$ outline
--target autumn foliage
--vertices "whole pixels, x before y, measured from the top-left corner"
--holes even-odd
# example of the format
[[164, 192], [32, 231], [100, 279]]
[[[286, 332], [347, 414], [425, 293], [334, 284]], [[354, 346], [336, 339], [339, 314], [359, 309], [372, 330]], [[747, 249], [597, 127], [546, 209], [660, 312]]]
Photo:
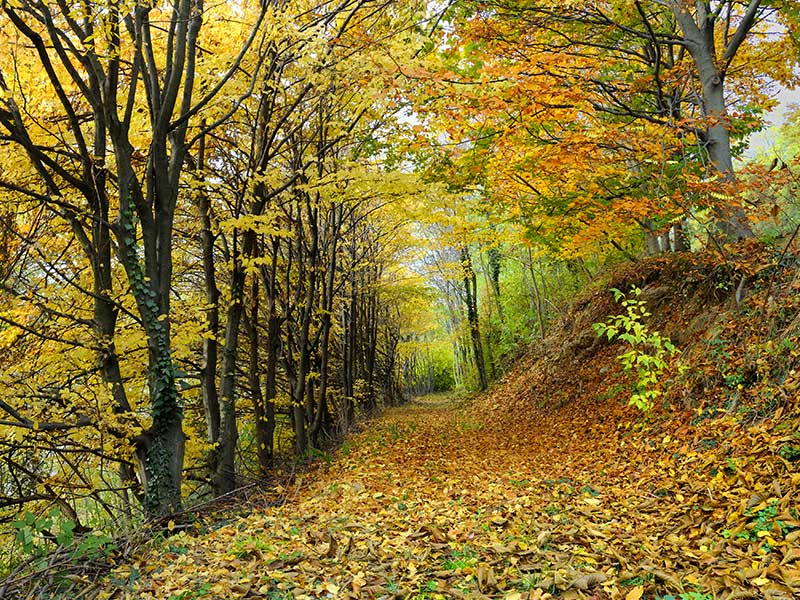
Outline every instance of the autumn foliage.
[[580, 598], [699, 600], [797, 596], [797, 356], [798, 140], [795, 109], [780, 131], [785, 154], [764, 158], [748, 145], [775, 105], [774, 93], [797, 84], [799, 13], [793, 2], [648, 0], [595, 2], [238, 0], [226, 3], [93, 0], [1, 0], [0, 10], [0, 513], [0, 596], [250, 597]]
[[[707, 257], [697, 261], [656, 261], [617, 274], [614, 286], [642, 285], [641, 297], [653, 312], [649, 324], [672, 336], [683, 351], [662, 379], [663, 398], [647, 418], [624, 402], [632, 384], [616, 357], [625, 345], [598, 338], [590, 325], [621, 310], [605, 288], [586, 296], [553, 329], [544, 351], [530, 354], [488, 394], [470, 398], [430, 396], [385, 414], [307, 475], [287, 484], [234, 519], [211, 510], [195, 522], [168, 524], [167, 541], [140, 551], [114, 572], [111, 586], [129, 597], [153, 598], [205, 593], [208, 597], [473, 598], [737, 598], [746, 596], [792, 599], [800, 589], [798, 488], [797, 388], [798, 334], [796, 318], [753, 320], [769, 285], [777, 306], [797, 315], [794, 269], [755, 268], [751, 276], [752, 294], [741, 308], [731, 304], [716, 284], [725, 277]], [[763, 345], [758, 340], [771, 329], [779, 334]], [[685, 284], [679, 301], [673, 296], [677, 281]], [[690, 371], [678, 369], [679, 361], [692, 361]]]

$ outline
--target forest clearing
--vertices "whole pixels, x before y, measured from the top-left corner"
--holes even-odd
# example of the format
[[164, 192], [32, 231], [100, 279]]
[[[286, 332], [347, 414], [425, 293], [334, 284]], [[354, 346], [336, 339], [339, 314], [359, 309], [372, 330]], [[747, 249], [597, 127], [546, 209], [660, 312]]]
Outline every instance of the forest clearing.
[[800, 439], [797, 426], [800, 330], [800, 109], [790, 103], [800, 82], [800, 7], [795, 0], [229, 0], [0, 0], [0, 598], [321, 598], [685, 600], [789, 599], [800, 597]]

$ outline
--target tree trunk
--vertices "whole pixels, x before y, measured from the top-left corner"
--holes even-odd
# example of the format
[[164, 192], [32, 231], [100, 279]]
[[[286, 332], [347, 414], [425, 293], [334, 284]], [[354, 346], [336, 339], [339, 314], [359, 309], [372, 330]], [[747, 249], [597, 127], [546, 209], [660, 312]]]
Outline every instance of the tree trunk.
[[[713, 124], [707, 129], [705, 142], [709, 157], [718, 174], [724, 190], [734, 184], [734, 176], [730, 138], [730, 122], [725, 105], [722, 77], [712, 66], [700, 72], [703, 87], [704, 105], [706, 109], [706, 117]], [[724, 206], [715, 210], [716, 225], [721, 241], [726, 242], [753, 237], [753, 232], [743, 209], [739, 206]]]
[[307, 378], [309, 374], [312, 348], [310, 334], [317, 289], [317, 274], [319, 245], [318, 224], [318, 209], [312, 206], [310, 198], [306, 195], [298, 199], [298, 215], [302, 214], [302, 207], [304, 203], [308, 217], [308, 225], [311, 237], [308, 252], [304, 250], [302, 226], [298, 217], [298, 222], [296, 250], [298, 258], [303, 260], [298, 263], [299, 276], [298, 287], [305, 281], [305, 296], [300, 314], [299, 333], [296, 343], [297, 360], [288, 355], [283, 358], [293, 361], [294, 376], [291, 385], [291, 397], [294, 417], [295, 451], [297, 456], [304, 456], [308, 449], [308, 435], [306, 413], [304, 406], [306, 395]]
[[327, 399], [329, 379], [330, 337], [332, 322], [332, 312], [334, 308], [335, 285], [336, 281], [338, 241], [339, 241], [343, 206], [334, 206], [331, 210], [331, 216], [329, 250], [329, 257], [322, 293], [322, 299], [320, 327], [321, 331], [319, 352], [320, 362], [320, 375], [315, 417], [311, 427], [311, 435], [315, 445], [323, 425], [323, 421], [328, 412]]
[[[211, 205], [204, 185], [201, 185], [198, 200], [198, 207], [201, 223], [200, 236], [205, 290], [207, 303], [206, 314], [205, 335], [203, 341], [202, 392], [207, 428], [207, 440], [213, 444], [218, 440], [220, 431], [220, 411], [217, 385], [218, 343], [217, 338], [219, 331], [219, 292], [216, 282], [214, 255], [214, 236], [211, 224]], [[205, 167], [205, 136], [201, 136], [199, 146], [197, 166], [198, 176], [202, 178]]]
[[266, 309], [267, 315], [267, 352], [266, 365], [264, 373], [264, 436], [265, 444], [271, 456], [274, 456], [274, 433], [276, 425], [274, 400], [277, 394], [277, 372], [281, 346], [281, 329], [283, 320], [277, 313], [277, 273], [280, 242], [279, 238], [273, 238], [271, 242], [270, 261], [269, 267], [265, 264], [261, 267], [260, 272], [267, 303]]
[[140, 473], [145, 489], [145, 509], [149, 515], [165, 515], [179, 510], [181, 505], [181, 492], [182, 470], [185, 441], [181, 423], [182, 413], [178, 400], [174, 366], [169, 346], [169, 332], [159, 321], [151, 334], [150, 349], [150, 366], [148, 373], [150, 400], [153, 422], [150, 428], [139, 440], [139, 454], [143, 459], [143, 468]]
[[[253, 276], [249, 318], [245, 320], [249, 345], [248, 380], [254, 410], [256, 451], [260, 474], [263, 476], [267, 474], [272, 465], [272, 433], [261, 386], [259, 347], [260, 342], [259, 329], [259, 292], [258, 279]], [[271, 426], [274, 428], [274, 421]]]
[[461, 249], [461, 262], [463, 274], [463, 285], [465, 296], [465, 304], [467, 312], [468, 325], [473, 348], [475, 365], [477, 370], [479, 386], [480, 390], [486, 390], [488, 386], [487, 376], [479, 325], [479, 318], [477, 306], [477, 282], [468, 248], [464, 245]]
[[659, 236], [656, 230], [655, 224], [649, 218], [641, 223], [644, 232], [645, 252], [646, 256], [655, 256], [661, 253], [661, 247], [659, 241]]
[[230, 300], [227, 316], [221, 370], [220, 395], [220, 431], [217, 448], [214, 483], [216, 494], [230, 493], [236, 486], [235, 452], [238, 440], [238, 432], [236, 416], [236, 367], [240, 327], [244, 308], [245, 279], [246, 275], [242, 259], [252, 255], [255, 243], [255, 233], [251, 230], [246, 230], [241, 234], [242, 240], [240, 251], [236, 248], [237, 244], [238, 232], [234, 230], [233, 243]]
[[530, 246], [528, 246], [527, 249], [528, 267], [532, 282], [532, 286], [534, 291], [535, 302], [535, 306], [541, 339], [545, 339], [545, 321], [543, 311], [542, 293], [537, 282], [536, 271], [533, 265], [533, 258]]
[[265, 372], [265, 442], [272, 456], [274, 452], [274, 433], [276, 425], [274, 400], [277, 394], [277, 371], [280, 349], [281, 319], [272, 313], [268, 320], [267, 360]]
[[682, 221], [677, 222], [673, 225], [674, 245], [674, 250], [676, 253], [683, 252], [687, 252], [691, 249], [690, 241], [686, 233], [684, 226], [685, 219], [680, 220]]
[[[731, 121], [727, 112], [724, 94], [725, 70], [738, 49], [738, 45], [752, 27], [757, 17], [759, 1], [750, 1], [750, 8], [737, 25], [736, 31], [729, 37], [731, 41], [718, 58], [715, 35], [715, 18], [710, 15], [706, 3], [697, 2], [696, 15], [692, 15], [685, 3], [675, 0], [670, 2], [671, 8], [684, 36], [685, 45], [692, 57], [700, 82], [702, 93], [702, 111], [707, 123], [703, 138], [708, 157], [720, 183], [721, 191], [726, 194], [735, 183], [730, 136]], [[720, 244], [754, 236], [746, 215], [740, 206], [727, 206], [723, 204], [714, 209], [718, 234], [716, 238]]]
[[659, 236], [659, 246], [662, 253], [668, 253], [672, 252], [672, 245], [670, 236], [671, 226]]
[[491, 288], [493, 292], [493, 296], [501, 323], [504, 323], [504, 313], [501, 300], [500, 281], [500, 276], [502, 264], [502, 254], [499, 247], [493, 245], [487, 250], [489, 278], [491, 284]]

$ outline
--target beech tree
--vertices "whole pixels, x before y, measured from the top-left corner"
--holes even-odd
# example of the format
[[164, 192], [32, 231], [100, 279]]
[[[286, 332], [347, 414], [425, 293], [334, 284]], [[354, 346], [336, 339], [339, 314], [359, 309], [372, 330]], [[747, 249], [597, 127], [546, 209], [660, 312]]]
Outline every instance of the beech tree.
[[[643, 66], [645, 75], [653, 79], [646, 92], [652, 99], [651, 107], [637, 105], [634, 98], [619, 82], [595, 80], [606, 102], [597, 108], [632, 117], [670, 121], [679, 128], [686, 104], [694, 105], [699, 113], [689, 126], [697, 135], [712, 170], [723, 184], [734, 180], [734, 172], [731, 142], [733, 120], [726, 95], [726, 79], [743, 44], [759, 44], [750, 33], [762, 21], [776, 18], [777, 8], [759, 0], [744, 3], [731, 1], [711, 2], [703, 0], [691, 3], [669, 0], [646, 2], [637, 0], [627, 7], [601, 3], [590, 3], [564, 11], [562, 7], [554, 8], [541, 4], [521, 13], [536, 24], [556, 23], [563, 26], [560, 31], [579, 46], [599, 48]], [[716, 208], [717, 225], [723, 241], [752, 236], [752, 230], [743, 209], [735, 206]], [[676, 80], [672, 71], [679, 65], [683, 51], [692, 58], [693, 73], [682, 81]], [[700, 89], [692, 89], [688, 83], [695, 79]], [[576, 30], [570, 30], [571, 23], [586, 26]]]
[[[255, 38], [266, 7], [257, 16], [238, 53], [233, 55], [228, 66], [198, 92], [197, 80], [202, 22], [208, 16], [202, 2], [183, 0], [170, 5], [85, 2], [76, 7], [63, 2], [3, 2], [4, 27], [12, 28], [16, 34], [0, 77], [2, 140], [26, 156], [37, 177], [25, 177], [23, 185], [6, 173], [0, 187], [38, 204], [50, 218], [66, 222], [76, 245], [91, 266], [90, 295], [94, 305], [91, 323], [99, 368], [113, 395], [113, 410], [122, 415], [132, 413], [116, 347], [119, 283], [115, 283], [115, 264], [123, 266], [125, 282], [135, 301], [135, 318], [147, 339], [148, 421], [135, 438], [136, 463], [149, 515], [171, 512], [179, 506], [184, 442], [171, 335], [171, 288], [173, 281], [173, 228], [181, 178], [195, 133], [190, 133], [190, 122], [208, 105], [234, 73]], [[44, 89], [12, 75], [19, 66], [41, 69]]]

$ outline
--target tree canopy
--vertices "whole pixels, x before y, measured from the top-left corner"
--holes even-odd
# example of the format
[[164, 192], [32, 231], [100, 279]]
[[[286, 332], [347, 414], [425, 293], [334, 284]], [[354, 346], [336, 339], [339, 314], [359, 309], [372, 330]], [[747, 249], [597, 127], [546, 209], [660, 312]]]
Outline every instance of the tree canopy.
[[[767, 165], [747, 160], [748, 134], [762, 127], [776, 90], [797, 84], [799, 14], [794, 2], [645, 0], [600, 2], [492, 1], [271, 0], [210, 3], [197, 0], [1, 0], [0, 16], [0, 524], [54, 510], [81, 532], [119, 519], [159, 518], [267, 477], [285, 460], [308, 460], [348, 432], [359, 417], [426, 391], [485, 388], [504, 373], [522, 346], [541, 339], [575, 294], [604, 265], [652, 254], [713, 248], [724, 261], [738, 261], [734, 243], [757, 235], [786, 236], [797, 218], [791, 155]], [[795, 152], [794, 117], [783, 132]]]

